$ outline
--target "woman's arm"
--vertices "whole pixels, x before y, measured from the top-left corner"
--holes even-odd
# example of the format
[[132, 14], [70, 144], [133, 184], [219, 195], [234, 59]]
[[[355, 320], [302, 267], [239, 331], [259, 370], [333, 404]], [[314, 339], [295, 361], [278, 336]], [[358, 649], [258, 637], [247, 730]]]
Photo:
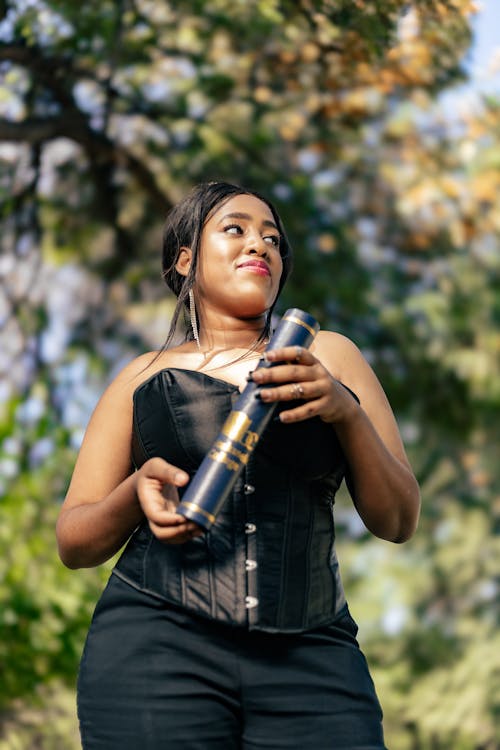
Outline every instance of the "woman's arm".
[[103, 394], [89, 422], [75, 467], [69, 488], [57, 521], [56, 534], [61, 560], [70, 568], [89, 567], [97, 565], [107, 560], [120, 549], [135, 528], [146, 516], [155, 535], [164, 541], [180, 542], [192, 537], [197, 527], [174, 512], [177, 502], [176, 487], [184, 485], [188, 480], [188, 475], [159, 458], [148, 460], [138, 472], [134, 472], [131, 462], [131, 451], [133, 392], [139, 383], [138, 377], [144, 368], [145, 358], [140, 357], [123, 370]]
[[[297, 386], [302, 390], [303, 405], [280, 413], [280, 418], [285, 422], [293, 422], [316, 416], [333, 425], [349, 464], [349, 488], [356, 507], [367, 528], [376, 536], [395, 542], [402, 542], [410, 538], [416, 529], [420, 508], [420, 499], [418, 485], [408, 462], [393, 413], [377, 378], [357, 347], [346, 338], [335, 333], [321, 332], [315, 342], [314, 353], [303, 349], [297, 361], [293, 362], [296, 352], [294, 348], [283, 349], [269, 354], [271, 361], [287, 361], [291, 363], [255, 371], [254, 380], [259, 383], [286, 383], [275, 388], [262, 390], [261, 397], [266, 401], [297, 399]], [[359, 405], [340, 383], [350, 387], [360, 397]]]

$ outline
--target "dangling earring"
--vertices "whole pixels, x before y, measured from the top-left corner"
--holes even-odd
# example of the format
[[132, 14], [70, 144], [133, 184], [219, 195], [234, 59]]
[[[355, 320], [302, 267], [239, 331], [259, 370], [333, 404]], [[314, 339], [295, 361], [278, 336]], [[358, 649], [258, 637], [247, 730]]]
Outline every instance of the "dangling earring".
[[199, 336], [198, 326], [197, 319], [196, 310], [194, 298], [194, 294], [192, 289], [190, 289], [188, 294], [189, 300], [189, 312], [191, 325], [193, 336], [197, 344], [197, 348], [201, 351], [201, 346]]

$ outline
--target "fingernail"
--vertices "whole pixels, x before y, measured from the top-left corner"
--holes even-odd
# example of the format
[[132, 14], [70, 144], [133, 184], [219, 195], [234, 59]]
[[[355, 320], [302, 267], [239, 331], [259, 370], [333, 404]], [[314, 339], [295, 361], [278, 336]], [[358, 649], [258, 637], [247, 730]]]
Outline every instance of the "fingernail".
[[263, 387], [261, 389], [260, 387], [259, 397], [261, 400], [267, 402], [272, 400], [272, 395], [268, 389], [269, 388]]
[[176, 483], [180, 483], [187, 480], [190, 477], [184, 472], [180, 472], [180, 471], [175, 473], [174, 478], [174, 482]]

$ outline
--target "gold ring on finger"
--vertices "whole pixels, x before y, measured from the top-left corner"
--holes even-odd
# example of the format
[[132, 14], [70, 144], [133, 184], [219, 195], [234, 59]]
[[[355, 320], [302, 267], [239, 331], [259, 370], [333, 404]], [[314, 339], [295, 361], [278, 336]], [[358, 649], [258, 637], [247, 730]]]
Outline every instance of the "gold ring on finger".
[[295, 383], [291, 385], [291, 389], [292, 397], [296, 399], [302, 398], [304, 394], [304, 390], [302, 386], [303, 385], [297, 384], [299, 383]]

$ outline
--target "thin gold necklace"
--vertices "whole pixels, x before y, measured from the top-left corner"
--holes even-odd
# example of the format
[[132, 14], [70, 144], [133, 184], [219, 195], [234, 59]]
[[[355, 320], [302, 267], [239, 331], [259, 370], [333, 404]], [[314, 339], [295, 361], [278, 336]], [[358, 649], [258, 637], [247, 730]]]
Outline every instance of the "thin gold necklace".
[[[235, 364], [238, 362], [247, 360], [250, 358], [257, 360], [259, 359], [263, 349], [269, 342], [269, 338], [265, 337], [259, 344], [259, 336], [252, 343], [248, 350], [234, 359], [222, 365], [225, 367]], [[222, 349], [218, 350], [212, 350], [201, 351], [205, 360], [201, 366], [203, 368], [209, 365], [211, 359], [217, 355], [227, 350]], [[212, 366], [214, 370], [220, 369], [220, 366]]]

